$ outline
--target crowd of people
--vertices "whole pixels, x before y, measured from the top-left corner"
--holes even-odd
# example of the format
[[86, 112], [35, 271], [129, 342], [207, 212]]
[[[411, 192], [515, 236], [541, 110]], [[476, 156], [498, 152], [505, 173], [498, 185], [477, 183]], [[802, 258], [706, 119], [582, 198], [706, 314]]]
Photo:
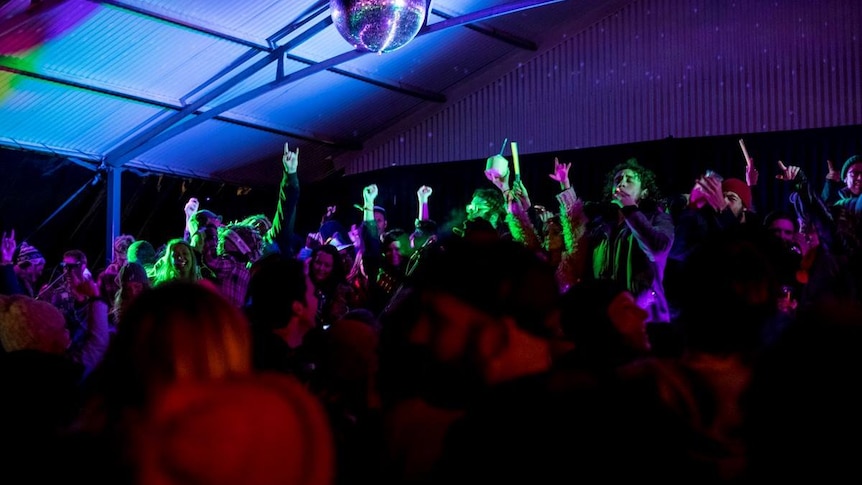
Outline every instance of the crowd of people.
[[417, 189], [417, 218], [410, 229], [391, 227], [374, 183], [357, 190], [357, 221], [331, 206], [301, 246], [295, 244], [295, 215], [300, 195], [298, 152], [284, 147], [282, 180], [274, 216], [257, 214], [229, 223], [193, 198], [183, 207], [186, 223], [169, 242], [149, 242], [126, 234], [115, 239], [112, 264], [95, 272], [82, 250], [68, 249], [59, 263], [60, 274], [44, 274], [47, 262], [38, 249], [9, 231], [0, 239], [0, 432], [7, 451], [0, 459], [10, 483], [43, 483], [59, 479], [121, 484], [325, 484], [380, 483], [423, 484], [510, 481], [545, 483], [653, 480], [676, 483], [746, 484], [785, 479], [853, 481], [859, 403], [850, 380], [862, 370], [854, 357], [862, 341], [860, 244], [862, 203], [862, 158], [851, 156], [838, 169], [831, 163], [821, 192], [799, 166], [780, 165], [779, 180], [792, 188], [787, 206], [763, 210], [754, 206], [759, 173], [749, 158], [741, 178], [704, 169], [687, 193], [664, 196], [655, 173], [636, 159], [625, 160], [607, 173], [601, 200], [582, 200], [570, 164], [554, 160], [548, 177], [559, 184], [556, 209], [533, 204], [524, 179], [510, 173], [504, 156], [489, 157], [485, 172], [489, 185], [477, 188], [459, 220], [439, 223], [431, 217], [431, 186]]

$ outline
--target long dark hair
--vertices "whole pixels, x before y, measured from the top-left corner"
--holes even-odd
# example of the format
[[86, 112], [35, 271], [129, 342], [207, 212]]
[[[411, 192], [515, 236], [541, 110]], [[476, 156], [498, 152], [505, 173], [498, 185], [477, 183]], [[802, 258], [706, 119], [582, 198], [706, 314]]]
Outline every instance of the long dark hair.
[[[313, 249], [310, 258], [310, 266], [321, 252], [331, 255], [333, 259], [332, 269], [328, 277], [323, 281], [312, 281], [316, 289], [328, 293], [334, 290], [339, 284], [347, 282], [342, 257], [337, 248], [329, 244], [321, 244]], [[311, 277], [311, 270], [309, 272]]]

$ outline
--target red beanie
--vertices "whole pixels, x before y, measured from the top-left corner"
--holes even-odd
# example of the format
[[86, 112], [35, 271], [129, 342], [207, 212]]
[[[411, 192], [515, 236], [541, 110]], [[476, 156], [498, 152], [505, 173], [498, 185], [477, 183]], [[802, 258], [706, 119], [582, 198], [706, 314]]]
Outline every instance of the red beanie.
[[734, 192], [739, 196], [745, 208], [747, 209], [751, 207], [751, 203], [752, 195], [750, 187], [742, 180], [735, 178], [727, 178], [722, 183], [722, 192]]

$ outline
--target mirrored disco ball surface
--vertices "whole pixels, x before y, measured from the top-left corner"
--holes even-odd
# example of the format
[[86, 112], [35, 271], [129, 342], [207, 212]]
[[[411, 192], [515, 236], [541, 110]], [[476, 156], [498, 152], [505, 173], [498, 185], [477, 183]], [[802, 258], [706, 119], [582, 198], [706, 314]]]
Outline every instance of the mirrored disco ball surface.
[[423, 24], [426, 16], [427, 0], [330, 0], [330, 8], [333, 21], [340, 34], [354, 47], [361, 50], [380, 53], [389, 52], [402, 47], [416, 36]]

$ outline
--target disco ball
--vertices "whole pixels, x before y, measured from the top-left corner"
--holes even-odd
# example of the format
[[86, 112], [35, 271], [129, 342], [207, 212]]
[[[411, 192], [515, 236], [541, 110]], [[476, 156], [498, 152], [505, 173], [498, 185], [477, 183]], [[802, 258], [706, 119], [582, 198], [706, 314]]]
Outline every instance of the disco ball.
[[403, 46], [415, 37], [424, 23], [427, 10], [428, 0], [330, 0], [331, 17], [339, 32], [351, 45], [360, 50], [379, 53], [390, 52]]

